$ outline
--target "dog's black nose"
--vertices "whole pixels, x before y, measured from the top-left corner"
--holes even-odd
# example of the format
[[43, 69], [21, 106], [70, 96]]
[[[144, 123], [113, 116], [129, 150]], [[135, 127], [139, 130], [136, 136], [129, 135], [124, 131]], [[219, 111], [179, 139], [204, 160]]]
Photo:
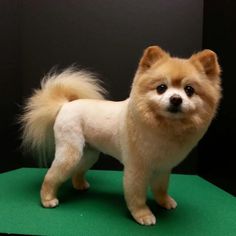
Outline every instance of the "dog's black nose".
[[177, 95], [173, 95], [170, 97], [170, 101], [171, 105], [175, 106], [176, 107], [180, 106], [181, 105], [183, 100], [182, 100], [181, 96], [180, 96], [176, 94]]

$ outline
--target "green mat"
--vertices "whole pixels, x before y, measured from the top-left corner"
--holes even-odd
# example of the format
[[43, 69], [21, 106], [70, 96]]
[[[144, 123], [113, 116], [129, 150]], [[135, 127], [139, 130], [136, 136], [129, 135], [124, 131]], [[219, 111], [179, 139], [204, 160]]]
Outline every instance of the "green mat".
[[39, 194], [41, 183], [46, 171], [45, 169], [35, 169], [25, 168], [5, 173], [0, 175], [0, 233], [10, 233], [40, 235], [109, 235], [113, 236], [118, 235], [147, 235], [163, 235], [218, 236], [236, 235], [236, 199], [232, 196], [197, 176], [185, 175], [172, 175], [171, 179], [170, 194], [178, 201], [178, 206], [175, 210], [169, 211], [157, 207], [150, 194], [148, 200], [149, 205], [157, 217], [157, 225], [146, 227], [137, 224], [131, 217], [126, 207], [123, 195], [122, 184], [122, 172], [116, 171], [98, 171], [92, 170], [88, 172], [87, 177], [91, 184], [91, 189], [86, 192], [78, 192], [74, 190], [69, 182], [64, 185], [59, 194], [60, 202], [60, 206], [54, 209], [46, 209], [40, 206]]

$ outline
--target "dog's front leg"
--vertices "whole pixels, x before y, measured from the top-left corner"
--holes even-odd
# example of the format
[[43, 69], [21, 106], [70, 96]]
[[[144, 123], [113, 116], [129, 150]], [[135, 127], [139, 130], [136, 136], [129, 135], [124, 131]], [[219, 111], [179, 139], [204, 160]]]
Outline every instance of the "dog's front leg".
[[167, 209], [173, 209], [177, 207], [177, 203], [176, 202], [172, 197], [168, 195], [168, 191], [169, 179], [171, 171], [163, 171], [154, 175], [151, 181], [151, 186], [154, 197], [158, 204], [163, 207]]
[[146, 204], [146, 198], [147, 188], [149, 180], [149, 175], [150, 175], [147, 170], [144, 170], [144, 166], [138, 165], [134, 163], [130, 163], [126, 165], [125, 164], [124, 173], [124, 189], [126, 202], [129, 209], [133, 217], [139, 224], [146, 225], [152, 225], [156, 223], [156, 219], [155, 217], [149, 208]]

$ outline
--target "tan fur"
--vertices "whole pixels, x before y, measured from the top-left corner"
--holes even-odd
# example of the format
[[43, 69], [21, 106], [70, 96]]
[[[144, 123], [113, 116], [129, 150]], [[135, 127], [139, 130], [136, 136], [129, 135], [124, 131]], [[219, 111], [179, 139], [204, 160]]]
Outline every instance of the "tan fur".
[[[24, 144], [41, 149], [46, 145], [54, 140], [50, 135], [55, 137], [55, 158], [45, 177], [41, 191], [41, 202], [44, 207], [53, 207], [58, 206], [57, 191], [61, 184], [71, 177], [75, 189], [87, 189], [89, 185], [84, 176], [86, 172], [97, 160], [99, 151], [115, 157], [124, 164], [124, 190], [126, 202], [131, 214], [138, 223], [145, 225], [151, 225], [156, 223], [156, 219], [146, 203], [146, 192], [150, 185], [156, 202], [167, 209], [175, 208], [177, 204], [173, 198], [168, 195], [169, 178], [172, 168], [179, 164], [197, 144], [207, 130], [217, 111], [221, 95], [220, 70], [216, 54], [209, 50], [204, 50], [186, 59], [172, 57], [158, 46], [151, 46], [146, 49], [140, 61], [132, 86], [130, 96], [127, 100], [119, 102], [103, 101], [101, 87], [86, 73], [66, 71], [43, 81], [41, 90], [36, 90], [34, 95], [29, 99], [22, 120], [24, 127]], [[171, 110], [171, 99], [174, 95], [181, 98], [180, 110], [176, 111]], [[189, 96], [185, 89], [190, 86], [194, 89], [194, 93]], [[159, 85], [166, 85], [166, 91], [162, 92], [158, 91]]]
[[[148, 91], [156, 88], [158, 83], [163, 80], [162, 76], [165, 77], [171, 78], [172, 85], [179, 88], [186, 77], [186, 83], [190, 83], [194, 84], [198, 95], [206, 102], [207, 109], [195, 113], [194, 116], [188, 116], [187, 119], [180, 120], [180, 123], [185, 124], [190, 120], [192, 127], [198, 128], [206, 119], [209, 120], [209, 116], [214, 117], [221, 95], [220, 81], [219, 79], [220, 69], [216, 58], [212, 58], [215, 54], [209, 50], [203, 50], [203, 56], [207, 56], [209, 52], [210, 59], [213, 63], [213, 68], [210, 77], [210, 81], [208, 74], [205, 73], [204, 68], [205, 64], [200, 63], [204, 63], [201, 52], [191, 57], [189, 60], [169, 57], [168, 55], [163, 55], [163, 50], [161, 53], [164, 59], [160, 56], [158, 61], [154, 61], [151, 68], [143, 73], [143, 69], [137, 72], [133, 86], [134, 87], [131, 93], [131, 99], [132, 97], [138, 110], [137, 113], [142, 114], [143, 119], [147, 119], [146, 122], [153, 126], [158, 125], [158, 123], [162, 124], [159, 120], [164, 121], [160, 116], [157, 120], [158, 115], [158, 104], [149, 104], [142, 98]], [[147, 49], [144, 54], [144, 56], [141, 60], [144, 64]], [[207, 73], [210, 69], [210, 65], [207, 65]], [[156, 52], [160, 52], [158, 48]], [[156, 75], [158, 70], [158, 76]], [[212, 79], [213, 76], [216, 79]]]
[[[216, 112], [221, 95], [220, 82], [219, 78], [220, 70], [214, 53], [208, 51], [204, 51], [195, 55], [188, 59], [171, 58], [168, 54], [164, 54], [159, 48], [151, 47], [151, 55], [148, 55], [149, 49], [145, 50], [141, 63], [142, 67], [138, 69], [132, 88], [130, 99], [130, 108], [128, 112], [128, 138], [131, 155], [128, 163], [126, 163], [126, 179], [132, 178], [136, 180], [135, 184], [131, 181], [125, 181], [125, 189], [129, 189], [125, 196], [130, 210], [133, 216], [139, 223], [148, 224], [155, 223], [155, 218], [146, 206], [143, 195], [146, 189], [141, 188], [147, 186], [147, 182], [152, 182], [152, 191], [157, 202], [162, 206], [168, 209], [175, 208], [178, 204], [167, 193], [169, 174], [169, 170], [178, 164], [182, 159], [174, 159], [163, 162], [161, 168], [159, 163], [155, 164], [155, 160], [159, 150], [151, 145], [160, 135], [165, 141], [161, 147], [168, 152], [180, 149], [184, 146], [194, 147], [194, 142], [202, 137], [209, 125]], [[183, 86], [183, 83], [194, 85], [197, 95], [206, 103], [196, 111], [190, 113], [184, 118], [177, 120], [167, 119], [159, 114], [160, 108], [157, 103], [152, 103], [145, 98], [146, 94], [151, 90], [155, 90], [158, 84], [165, 81], [166, 77], [170, 79], [173, 87], [179, 88]], [[152, 176], [153, 171], [162, 169], [158, 178]], [[202, 58], [209, 56], [213, 64], [210, 65], [207, 58]], [[152, 60], [155, 48], [156, 54], [161, 53], [155, 56], [156, 60]], [[148, 144], [145, 148], [144, 143]]]

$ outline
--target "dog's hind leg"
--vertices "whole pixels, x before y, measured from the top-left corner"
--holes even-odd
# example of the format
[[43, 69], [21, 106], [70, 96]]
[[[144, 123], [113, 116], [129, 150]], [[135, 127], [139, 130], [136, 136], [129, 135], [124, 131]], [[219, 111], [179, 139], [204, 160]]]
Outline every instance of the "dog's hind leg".
[[41, 202], [44, 207], [56, 207], [59, 203], [57, 196], [58, 187], [73, 175], [78, 167], [82, 156], [83, 155], [84, 139], [80, 132], [72, 129], [73, 128], [64, 130], [59, 128], [59, 132], [55, 131], [55, 139], [56, 147], [55, 158], [53, 162], [44, 179], [41, 190]]
[[75, 172], [75, 173], [72, 178], [72, 183], [74, 188], [78, 190], [85, 190], [89, 188], [90, 184], [86, 181], [85, 176], [86, 171], [92, 167], [94, 163], [98, 160], [99, 156], [99, 152], [96, 150], [89, 147], [90, 148], [85, 148], [83, 155]]

